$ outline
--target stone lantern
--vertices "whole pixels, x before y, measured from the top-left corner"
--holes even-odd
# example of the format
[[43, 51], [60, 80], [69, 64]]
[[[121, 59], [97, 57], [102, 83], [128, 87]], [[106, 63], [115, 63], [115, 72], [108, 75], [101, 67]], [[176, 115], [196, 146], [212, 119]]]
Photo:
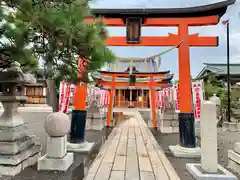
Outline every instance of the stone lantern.
[[19, 114], [17, 109], [21, 101], [26, 101], [27, 97], [24, 94], [24, 84], [29, 83], [33, 83], [33, 78], [23, 73], [20, 67], [20, 63], [15, 62], [11, 64], [10, 68], [6, 69], [0, 73], [0, 88], [1, 92], [0, 99], [4, 107], [4, 111], [0, 118], [0, 175], [8, 175], [13, 176], [21, 172], [25, 168], [36, 163], [38, 158], [40, 154], [41, 147], [34, 144], [34, 137], [26, 135], [25, 127], [24, 122]]

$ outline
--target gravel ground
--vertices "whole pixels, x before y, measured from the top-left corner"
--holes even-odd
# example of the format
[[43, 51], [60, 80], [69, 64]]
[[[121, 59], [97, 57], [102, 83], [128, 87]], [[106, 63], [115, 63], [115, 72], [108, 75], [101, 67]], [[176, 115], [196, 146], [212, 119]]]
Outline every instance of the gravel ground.
[[[88, 155], [83, 155], [78, 153], [74, 153], [74, 162], [67, 172], [45, 171], [40, 171], [42, 172], [37, 171], [37, 165], [32, 166], [25, 169], [19, 174], [14, 177], [10, 177], [4, 176], [0, 177], [0, 180], [82, 180], [84, 176], [84, 172], [86, 173], [87, 168], [89, 167], [94, 158], [107, 135], [106, 130], [98, 131], [91, 130], [87, 130], [85, 135], [85, 139], [89, 142], [95, 142], [96, 145], [92, 153]], [[45, 118], [49, 115], [49, 113], [39, 112], [34, 113], [26, 112], [22, 112], [20, 113], [24, 120], [27, 126], [27, 133], [36, 135], [35, 140], [36, 144], [40, 144], [43, 146], [42, 151], [42, 156], [46, 151], [46, 138], [47, 136], [44, 129], [44, 122]]]
[[[158, 131], [154, 130], [152, 130], [153, 133], [160, 146], [161, 146], [169, 160], [175, 169], [179, 176], [181, 180], [194, 180], [194, 179], [186, 169], [186, 163], [200, 163], [200, 158], [193, 158], [195, 159], [187, 158], [177, 158], [173, 157], [173, 156], [169, 149], [169, 145], [175, 145], [179, 143], [179, 135], [177, 134], [162, 134]], [[240, 132], [223, 132], [219, 127], [218, 132], [218, 161], [220, 165], [221, 165], [237, 176], [240, 180], [240, 175], [237, 174], [227, 168], [228, 162], [228, 157], [227, 152], [232, 149], [235, 143], [240, 141]], [[141, 116], [142, 115], [144, 120], [147, 121], [149, 118], [149, 114], [146, 112], [141, 112]]]

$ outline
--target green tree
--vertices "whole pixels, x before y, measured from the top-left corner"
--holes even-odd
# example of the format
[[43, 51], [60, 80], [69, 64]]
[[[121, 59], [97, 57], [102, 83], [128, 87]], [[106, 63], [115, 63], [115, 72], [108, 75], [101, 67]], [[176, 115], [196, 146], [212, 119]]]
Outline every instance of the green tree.
[[209, 75], [205, 81], [204, 86], [205, 90], [205, 94], [206, 98], [209, 98], [215, 94], [220, 98], [222, 107], [225, 108], [227, 107], [227, 102], [228, 104], [227, 97], [227, 92], [223, 82], [218, 75], [214, 74], [209, 74]]
[[[112, 62], [114, 59], [114, 54], [105, 46], [104, 42], [106, 37], [103, 23], [99, 21], [89, 24], [85, 22], [85, 17], [91, 15], [88, 6], [87, 1], [71, 0], [58, 0], [54, 1], [44, 0], [20, 0], [22, 1], [5, 0], [4, 2], [10, 7], [16, 10], [8, 16], [8, 20], [18, 28], [22, 30], [24, 26], [27, 33], [25, 36], [34, 51], [33, 54], [38, 56], [38, 58], [42, 58], [46, 69], [46, 77], [50, 80], [52, 79], [60, 81], [61, 79], [70, 80], [74, 83], [78, 83], [77, 74], [77, 57], [88, 59], [87, 73], [98, 70], [106, 63]], [[56, 89], [53, 84], [52, 89]], [[86, 73], [85, 77], [88, 77]]]
[[29, 34], [28, 28], [23, 25], [22, 23], [18, 24], [18, 22], [12, 23], [12, 22], [9, 18], [8, 6], [4, 3], [5, 2], [0, 1], [0, 62], [0, 68], [4, 69], [5, 68], [9, 67], [12, 62], [15, 61], [19, 62], [21, 65], [23, 70], [29, 72], [35, 72], [38, 64], [36, 55], [33, 53], [33, 49], [28, 46], [30, 42], [28, 38]]
[[89, 24], [85, 23], [85, 17], [91, 15], [88, 6], [85, 1], [73, 0], [57, 0], [56, 2], [47, 0], [39, 0], [35, 2], [34, 0], [11, 1], [9, 0], [8, 5], [17, 8], [18, 12], [13, 14], [12, 18], [13, 22], [21, 22], [21, 24], [27, 26], [30, 36], [28, 36], [33, 44], [37, 54], [43, 58], [46, 66], [50, 64], [53, 66], [53, 71], [47, 73], [49, 77], [59, 71], [63, 78], [66, 79], [76, 80], [76, 76], [77, 62], [77, 56], [88, 59], [89, 60], [88, 71], [95, 71], [102, 67], [106, 63], [111, 62], [114, 58], [113, 53], [105, 46], [104, 41], [106, 37], [104, 35], [104, 24], [99, 21]]

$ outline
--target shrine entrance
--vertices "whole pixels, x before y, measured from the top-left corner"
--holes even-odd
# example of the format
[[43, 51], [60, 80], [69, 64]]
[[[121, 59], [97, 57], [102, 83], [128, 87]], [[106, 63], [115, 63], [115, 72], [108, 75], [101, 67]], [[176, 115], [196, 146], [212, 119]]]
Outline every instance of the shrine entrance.
[[116, 92], [117, 96], [115, 99], [114, 107], [127, 108], [150, 108], [149, 105], [149, 92], [147, 89], [144, 94], [142, 89], [122, 89], [124, 90], [117, 89]]
[[[174, 46], [178, 49], [179, 61], [179, 85], [180, 107], [179, 119], [180, 145], [187, 148], [192, 148], [196, 147], [194, 123], [194, 115], [192, 107], [191, 79], [190, 72], [190, 58], [189, 47], [206, 47], [204, 46], [214, 47], [218, 46], [218, 37], [202, 37], [197, 34], [189, 34], [189, 27], [198, 26], [217, 25], [220, 18], [226, 11], [229, 5], [234, 4], [235, 0], [230, 0], [208, 5], [188, 8], [158, 9], [92, 9], [92, 13], [97, 17], [104, 17], [99, 20], [104, 22], [106, 26], [118, 26], [122, 27], [126, 26], [127, 30], [127, 37], [108, 37], [105, 43], [109, 46]], [[141, 27], [149, 27], [147, 26], [162, 27], [167, 27], [172, 26], [178, 28], [178, 33], [176, 34], [169, 33], [169, 35], [165, 37], [158, 37], [154, 36], [150, 37], [145, 37], [141, 36]], [[116, 73], [111, 73], [112, 81], [107, 84], [110, 88], [110, 101], [108, 111], [108, 121], [110, 121], [112, 112], [113, 100], [117, 83], [115, 83]], [[153, 121], [156, 121], [156, 105], [153, 102], [152, 111], [152, 117]], [[154, 99], [155, 89], [153, 83], [152, 86], [150, 97]], [[90, 23], [97, 20], [91, 17], [85, 19]], [[128, 82], [125, 86], [129, 86]], [[145, 75], [149, 76], [146, 72]], [[156, 128], [156, 122], [155, 123], [154, 122]]]

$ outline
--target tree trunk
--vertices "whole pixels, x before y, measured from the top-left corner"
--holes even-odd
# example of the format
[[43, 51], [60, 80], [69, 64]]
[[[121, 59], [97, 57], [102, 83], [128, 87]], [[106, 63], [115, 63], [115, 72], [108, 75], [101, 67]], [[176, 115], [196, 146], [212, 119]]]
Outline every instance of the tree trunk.
[[55, 81], [52, 79], [47, 79], [47, 90], [48, 88], [47, 95], [47, 104], [51, 106], [53, 108], [53, 112], [58, 112], [58, 104], [57, 91]]

